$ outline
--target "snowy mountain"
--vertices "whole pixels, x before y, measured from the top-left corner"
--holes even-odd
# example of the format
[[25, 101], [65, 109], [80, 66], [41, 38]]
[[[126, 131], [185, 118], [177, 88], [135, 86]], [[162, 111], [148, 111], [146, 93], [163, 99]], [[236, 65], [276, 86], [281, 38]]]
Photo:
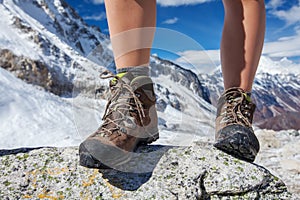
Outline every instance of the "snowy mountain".
[[[90, 79], [95, 79], [99, 71], [104, 69], [84, 57], [89, 56], [94, 59], [95, 53], [91, 54], [91, 50], [97, 48], [98, 57], [104, 58], [100, 60], [93, 59], [100, 65], [107, 65], [112, 56], [111, 51], [101, 47], [109, 45], [109, 40], [95, 28], [88, 27], [78, 15], [63, 1], [42, 1], [44, 0], [29, 1], [23, 0], [17, 1], [3, 0], [0, 5], [1, 16], [0, 23], [1, 30], [0, 37], [1, 60], [0, 63], [3, 67], [11, 71], [24, 80], [30, 83], [40, 82], [32, 79], [37, 76], [48, 76], [48, 83], [42, 83], [42, 85], [47, 85], [47, 89], [59, 95], [66, 94], [70, 95], [74, 86], [74, 80], [79, 78], [88, 74]], [[83, 74], [82, 71], [89, 71], [90, 73]]]
[[[95, 27], [89, 27], [74, 10], [62, 0], [0, 0], [0, 66], [8, 71], [1, 69], [0, 74], [1, 83], [0, 88], [1, 93], [0, 102], [0, 120], [5, 123], [0, 123], [0, 148], [12, 148], [24, 146], [64, 146], [77, 145], [99, 126], [105, 105], [105, 92], [95, 97], [95, 89], [100, 88], [106, 92], [108, 88], [108, 81], [98, 79], [99, 73], [107, 69], [114, 71], [112, 54], [108, 37]], [[197, 75], [191, 71], [173, 63], [154, 56], [151, 59], [151, 74], [155, 83], [159, 116], [160, 139], [157, 144], [188, 145], [195, 140], [212, 140], [214, 136], [215, 103], [222, 90], [221, 72], [217, 71], [212, 75]], [[259, 127], [276, 129], [297, 128], [299, 116], [299, 97], [300, 93], [299, 75], [288, 74], [280, 75], [261, 73], [256, 78], [254, 89], [254, 97], [257, 98], [258, 110], [256, 117]], [[266, 59], [264, 63], [271, 67], [271, 61]], [[288, 63], [284, 59], [281, 63]]]
[[[276, 130], [296, 129], [300, 130], [300, 73], [277, 73], [271, 70], [269, 71], [274, 74], [264, 72], [264, 70], [260, 70], [255, 77], [252, 95], [257, 107], [254, 117], [254, 122], [257, 127]], [[216, 99], [223, 91], [222, 75], [220, 70], [216, 70], [212, 75], [199, 75], [200, 80], [210, 93], [210, 99], [213, 105], [217, 104]]]
[[300, 64], [292, 61], [285, 57], [279, 60], [273, 60], [269, 57], [262, 55], [264, 56], [261, 56], [258, 69], [258, 73], [268, 73], [273, 75], [280, 74], [287, 74], [285, 75], [292, 74], [290, 75], [296, 74], [300, 74]]
[[[112, 66], [112, 54], [108, 38], [97, 29], [89, 26], [62, 0], [2, 0], [0, 4], [0, 25], [1, 29], [0, 36], [0, 66], [9, 71], [22, 80], [18, 80], [2, 69], [0, 75], [1, 82], [0, 89], [5, 96], [1, 96], [0, 103], [0, 118], [4, 123], [0, 123], [0, 148], [13, 148], [23, 146], [63, 146], [76, 145], [99, 126], [101, 116], [105, 106], [104, 94], [98, 95], [96, 100], [94, 93], [97, 88], [101, 88], [106, 92], [108, 85], [107, 80], [98, 79], [98, 74], [108, 68], [102, 66]], [[161, 137], [158, 143], [166, 143], [176, 145], [189, 145], [196, 137], [204, 140], [213, 139], [213, 122], [215, 109], [209, 102], [208, 94], [194, 73], [169, 62], [153, 57], [151, 61], [153, 79], [157, 83], [155, 87], [158, 99], [159, 120]]]

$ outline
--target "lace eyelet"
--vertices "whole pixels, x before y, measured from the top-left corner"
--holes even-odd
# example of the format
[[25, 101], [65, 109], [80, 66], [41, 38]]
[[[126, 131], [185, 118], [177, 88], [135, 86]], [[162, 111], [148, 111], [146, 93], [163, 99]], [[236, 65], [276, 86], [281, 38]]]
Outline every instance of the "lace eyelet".
[[137, 92], [134, 93], [136, 97], [140, 98], [141, 96], [141, 94]]

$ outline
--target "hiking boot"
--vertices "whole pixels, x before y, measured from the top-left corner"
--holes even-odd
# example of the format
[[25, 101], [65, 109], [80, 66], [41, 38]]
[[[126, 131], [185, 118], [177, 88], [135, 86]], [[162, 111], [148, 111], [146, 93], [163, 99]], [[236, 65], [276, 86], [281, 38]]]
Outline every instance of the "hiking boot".
[[116, 169], [121, 166], [130, 161], [132, 153], [139, 144], [148, 144], [158, 139], [158, 122], [156, 108], [155, 109], [156, 98], [154, 92], [152, 79], [147, 76], [139, 76], [135, 77], [131, 72], [127, 72], [116, 75], [106, 72], [104, 73], [102, 73], [101, 78], [113, 78], [110, 82], [110, 97], [107, 104], [103, 119], [103, 123], [98, 130], [87, 138], [84, 142], [80, 144], [79, 150], [80, 160], [80, 165], [90, 168], [112, 168]]
[[255, 104], [251, 102], [250, 96], [244, 90], [240, 88], [230, 88], [223, 93], [219, 99], [217, 107], [216, 129], [215, 142], [214, 146], [219, 149], [235, 157], [249, 162], [253, 162], [259, 150], [259, 142], [254, 133], [252, 126], [252, 122], [253, 116], [255, 109]]

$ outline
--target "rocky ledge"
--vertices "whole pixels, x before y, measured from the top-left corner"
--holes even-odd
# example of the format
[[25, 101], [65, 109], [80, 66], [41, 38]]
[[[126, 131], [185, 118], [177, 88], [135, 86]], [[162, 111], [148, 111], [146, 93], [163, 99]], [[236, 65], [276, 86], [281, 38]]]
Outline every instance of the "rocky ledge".
[[152, 145], [138, 148], [138, 152], [142, 155], [139, 161], [129, 164], [141, 169], [153, 169], [142, 173], [124, 172], [110, 169], [100, 170], [84, 168], [78, 165], [78, 148], [74, 147], [66, 148], [49, 148], [4, 150], [0, 151], [0, 199], [124, 199], [296, 199], [288, 192], [284, 183], [262, 166], [241, 161], [215, 149], [211, 144], [199, 142], [189, 147], [179, 147]]

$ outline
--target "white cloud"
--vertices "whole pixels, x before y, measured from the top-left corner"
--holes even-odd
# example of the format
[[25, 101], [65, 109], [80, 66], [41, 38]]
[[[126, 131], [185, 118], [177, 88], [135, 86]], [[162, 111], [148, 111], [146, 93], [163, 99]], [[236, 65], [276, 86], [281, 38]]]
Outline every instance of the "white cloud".
[[199, 73], [211, 73], [216, 67], [220, 65], [220, 50], [190, 50], [182, 52], [178, 52], [179, 58], [175, 60], [175, 63], [182, 65], [186, 67], [191, 68], [195, 70]]
[[267, 9], [276, 9], [282, 5], [283, 5], [284, 1], [282, 0], [270, 0], [266, 6]]
[[[269, 42], [265, 43], [262, 56], [260, 60], [259, 71], [269, 72], [267, 71], [270, 70], [274, 73], [300, 73], [300, 64], [288, 59], [296, 56], [300, 56], [300, 29], [295, 36], [287, 37], [278, 40], [273, 42]], [[176, 63], [184, 67], [192, 70], [196, 73], [205, 73], [209, 74], [213, 72], [221, 63], [220, 56], [220, 50], [208, 50], [204, 51], [200, 50], [199, 51], [187, 50], [189, 51], [179, 52], [180, 57], [174, 61]]]
[[287, 1], [279, 0], [272, 0], [267, 4], [267, 8], [272, 9], [268, 12], [274, 16], [281, 20], [285, 21], [286, 25], [279, 30], [282, 31], [288, 27], [292, 26], [295, 30], [294, 35], [282, 37], [275, 41], [267, 42], [264, 45], [263, 54], [268, 56], [272, 58], [277, 58], [291, 57], [300, 56], [300, 27], [298, 27], [300, 20], [300, 0], [291, 7], [287, 9], [281, 9], [281, 6]]
[[296, 34], [292, 36], [279, 38], [278, 40], [271, 42], [266, 42], [264, 45], [263, 54], [267, 55], [271, 57], [279, 57], [277, 58], [287, 57], [300, 56], [300, 29], [298, 29], [297, 31], [296, 29]]
[[273, 15], [277, 16], [278, 18], [283, 20], [286, 21], [287, 24], [290, 25], [294, 24], [300, 21], [300, 6], [294, 6], [290, 9], [285, 11], [286, 10], [281, 10], [275, 11], [274, 10]]
[[168, 19], [162, 22], [162, 24], [173, 24], [177, 23], [179, 19], [177, 17], [173, 17], [175, 18]]
[[157, 4], [158, 4], [165, 7], [170, 6], [174, 6], [191, 5], [201, 4], [204, 3], [213, 1], [215, 0], [157, 0]]
[[106, 19], [106, 14], [107, 13], [103, 12], [97, 15], [95, 14], [96, 15], [87, 16], [83, 16], [83, 19], [86, 20], [91, 20], [100, 21]]
[[92, 3], [95, 4], [103, 4], [104, 2], [104, 0], [92, 0]]
[[268, 3], [267, 6], [268, 9], [268, 5], [270, 9], [273, 9], [269, 12], [273, 15], [282, 20], [286, 22], [288, 26], [294, 24], [298, 23], [300, 20], [300, 0], [298, 0], [298, 4], [296, 5], [294, 5], [290, 8], [285, 10], [281, 9], [281, 10], [277, 8], [279, 7], [285, 3], [281, 0], [273, 0]]
[[[291, 57], [300, 56], [300, 30], [295, 36], [287, 37], [282, 40], [281, 39], [276, 41], [272, 42], [265, 43], [264, 48], [263, 54], [261, 57], [258, 69], [259, 72], [266, 72], [275, 74], [278, 73], [289, 73], [300, 74], [300, 64], [288, 58]], [[216, 70], [221, 65], [220, 54], [220, 50], [188, 50], [190, 51], [179, 52], [180, 57], [174, 61], [176, 63], [185, 68], [190, 69], [197, 74], [201, 73], [210, 74]]]

